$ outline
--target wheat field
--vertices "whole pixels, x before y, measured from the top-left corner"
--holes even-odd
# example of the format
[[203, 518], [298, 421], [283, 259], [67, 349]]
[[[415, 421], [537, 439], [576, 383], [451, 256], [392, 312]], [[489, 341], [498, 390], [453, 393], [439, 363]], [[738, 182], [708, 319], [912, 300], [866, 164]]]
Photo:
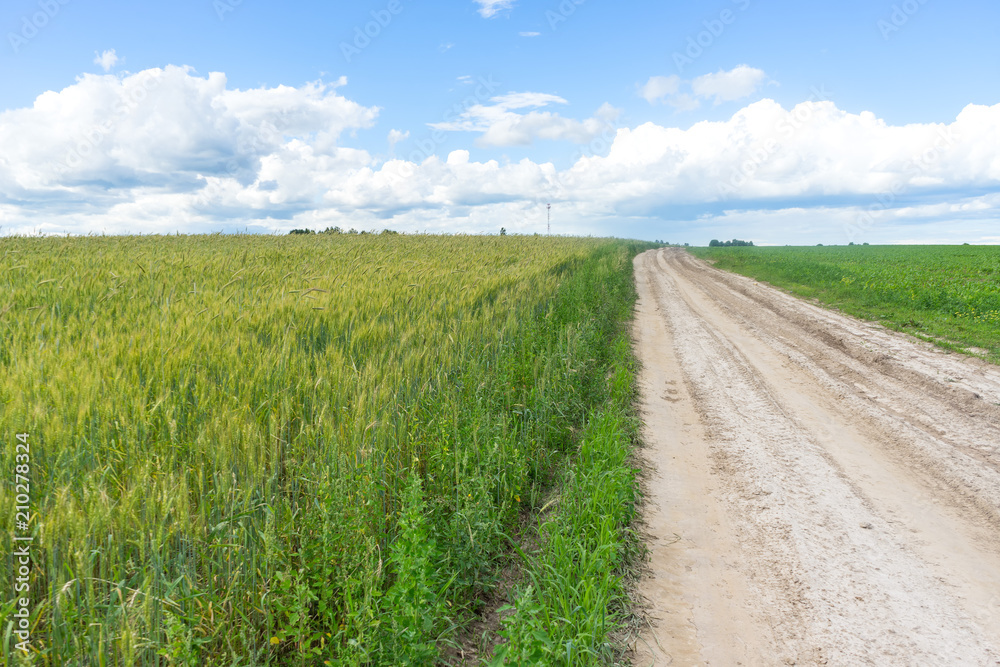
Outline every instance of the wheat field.
[[[0, 458], [6, 471], [14, 468], [14, 433], [31, 437], [32, 629], [36, 664], [375, 664], [410, 656], [416, 663], [433, 654], [490, 583], [492, 562], [521, 511], [537, 502], [552, 457], [567, 448], [586, 402], [584, 378], [595, 361], [574, 354], [574, 342], [591, 323], [560, 319], [558, 294], [579, 275], [630, 256], [622, 242], [589, 239], [320, 234], [288, 237], [187, 236], [0, 239], [0, 431], [8, 441]], [[14, 487], [4, 483], [0, 527], [5, 554], [13, 553]], [[4, 655], [11, 655], [14, 600], [3, 597]], [[13, 562], [0, 576], [2, 590], [12, 591]], [[601, 296], [579, 291], [577, 301]]]

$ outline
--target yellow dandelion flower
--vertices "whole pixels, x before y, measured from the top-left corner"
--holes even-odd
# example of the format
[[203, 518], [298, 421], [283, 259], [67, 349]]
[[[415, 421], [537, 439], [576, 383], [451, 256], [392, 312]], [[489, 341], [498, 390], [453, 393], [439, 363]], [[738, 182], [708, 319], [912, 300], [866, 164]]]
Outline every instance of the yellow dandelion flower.
[[280, 639], [276, 636], [272, 636], [270, 640], [271, 645], [276, 645], [280, 643]]

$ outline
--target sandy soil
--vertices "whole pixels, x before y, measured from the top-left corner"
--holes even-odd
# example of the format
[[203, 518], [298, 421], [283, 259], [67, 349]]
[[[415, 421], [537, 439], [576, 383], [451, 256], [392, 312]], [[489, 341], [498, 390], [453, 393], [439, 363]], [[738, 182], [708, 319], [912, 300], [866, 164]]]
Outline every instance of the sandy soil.
[[639, 589], [649, 602], [650, 625], [635, 647], [635, 665], [1000, 665], [1000, 369], [815, 306], [749, 279], [720, 271], [676, 248], [645, 252], [634, 261], [640, 300], [635, 326], [636, 346], [642, 365], [642, 404], [648, 468], [646, 522], [652, 561]]

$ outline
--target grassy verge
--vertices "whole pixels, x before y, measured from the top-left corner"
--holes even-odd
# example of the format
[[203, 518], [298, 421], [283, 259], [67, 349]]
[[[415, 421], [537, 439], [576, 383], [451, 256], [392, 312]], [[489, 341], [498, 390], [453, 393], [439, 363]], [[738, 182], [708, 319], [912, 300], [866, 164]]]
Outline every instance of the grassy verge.
[[504, 643], [495, 650], [492, 665], [573, 665], [614, 664], [623, 654], [611, 637], [621, 627], [627, 613], [627, 591], [623, 577], [639, 552], [639, 541], [629, 527], [635, 514], [638, 497], [635, 471], [629, 462], [639, 426], [634, 411], [635, 365], [625, 324], [630, 319], [635, 299], [630, 256], [622, 252], [580, 287], [574, 310], [587, 312], [588, 320], [602, 325], [579, 328], [577, 346], [596, 358], [597, 366], [590, 383], [594, 392], [594, 409], [587, 415], [571, 465], [566, 467], [560, 483], [554, 511], [539, 527], [541, 549], [530, 555], [520, 552], [526, 563], [526, 579], [502, 623]]
[[697, 256], [712, 261], [717, 267], [764, 281], [802, 297], [815, 299], [859, 318], [877, 321], [890, 328], [915, 335], [947, 349], [978, 355], [1000, 364], [1000, 248], [993, 246], [837, 246], [832, 247], [744, 248], [701, 248], [689, 250]]

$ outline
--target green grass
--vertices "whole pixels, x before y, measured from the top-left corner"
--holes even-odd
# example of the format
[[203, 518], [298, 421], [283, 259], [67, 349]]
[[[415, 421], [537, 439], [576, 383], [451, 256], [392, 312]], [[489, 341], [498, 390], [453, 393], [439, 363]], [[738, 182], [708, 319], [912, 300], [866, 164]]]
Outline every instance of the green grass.
[[[567, 667], [618, 663], [624, 656], [622, 648], [613, 641], [614, 633], [625, 625], [629, 612], [627, 573], [635, 566], [642, 547], [631, 527], [639, 498], [635, 470], [630, 460], [638, 436], [639, 419], [634, 411], [636, 393], [635, 366], [627, 327], [615, 324], [630, 320], [636, 297], [632, 275], [609, 263], [600, 274], [591, 274], [589, 283], [578, 286], [579, 307], [592, 311], [594, 324], [580, 340], [608, 371], [593, 385], [601, 390], [597, 408], [588, 415], [571, 465], [564, 472], [557, 497], [550, 501], [557, 509], [539, 525], [541, 547], [537, 554], [525, 555], [528, 576], [502, 622], [504, 642], [495, 653], [492, 665], [563, 665]], [[603, 292], [605, 297], [588, 304], [594, 291]]]
[[914, 334], [949, 349], [967, 352], [970, 348], [995, 363], [1000, 362], [1000, 246], [837, 246], [831, 247], [736, 248], [691, 248], [692, 254], [714, 262], [715, 266], [764, 281], [803, 297], [812, 298], [860, 318], [878, 321], [891, 328]]
[[[0, 238], [0, 426], [3, 469], [14, 469], [14, 433], [30, 432], [34, 555], [31, 585], [34, 664], [210, 665], [423, 664], [434, 660], [475, 613], [510, 550], [508, 535], [549, 493], [568, 456], [589, 466], [589, 448], [611, 440], [619, 450], [631, 437], [621, 400], [632, 390], [630, 370], [623, 373], [622, 325], [631, 315], [631, 257], [646, 245], [587, 239], [308, 235], [282, 238], [242, 236], [43, 239]], [[14, 479], [1, 484], [0, 543], [8, 565], [0, 575], [0, 629], [5, 657], [10, 655], [12, 639]], [[582, 643], [602, 647], [612, 623], [587, 622]], [[627, 541], [628, 503], [606, 527]], [[564, 521], [597, 515], [583, 495]], [[549, 610], [564, 598], [549, 596], [541, 603]], [[629, 499], [627, 486], [605, 492]], [[593, 538], [569, 531], [576, 543]]]

